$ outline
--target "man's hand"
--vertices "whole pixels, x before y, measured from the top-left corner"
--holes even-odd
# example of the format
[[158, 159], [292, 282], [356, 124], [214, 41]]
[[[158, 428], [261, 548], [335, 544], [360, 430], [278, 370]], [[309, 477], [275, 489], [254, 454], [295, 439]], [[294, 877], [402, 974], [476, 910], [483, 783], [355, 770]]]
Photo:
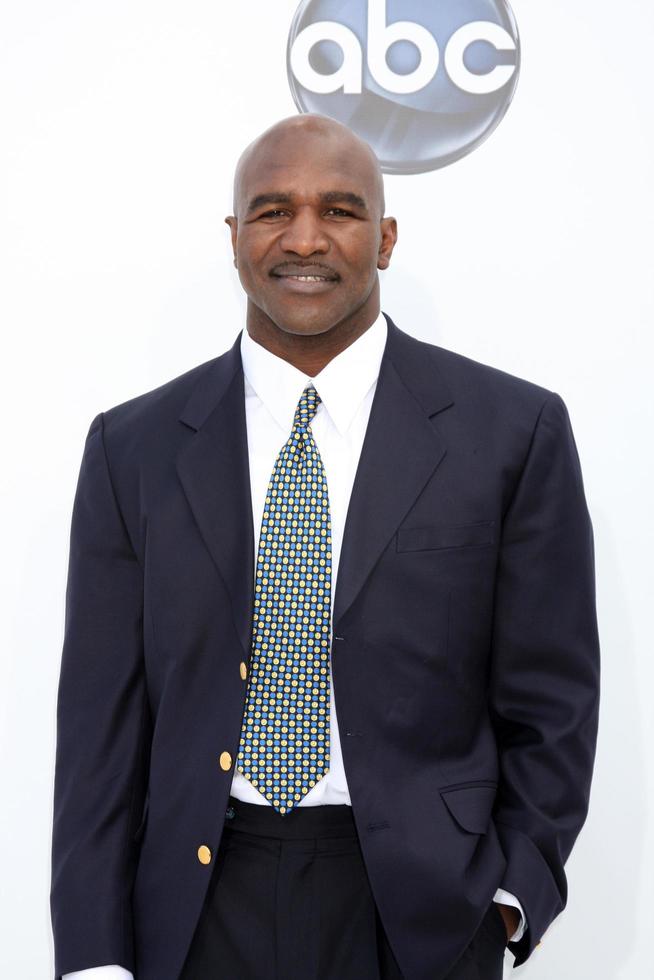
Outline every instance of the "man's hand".
[[515, 932], [520, 922], [520, 912], [515, 907], [499, 903], [496, 903], [504, 921], [505, 926], [507, 933], [507, 943]]

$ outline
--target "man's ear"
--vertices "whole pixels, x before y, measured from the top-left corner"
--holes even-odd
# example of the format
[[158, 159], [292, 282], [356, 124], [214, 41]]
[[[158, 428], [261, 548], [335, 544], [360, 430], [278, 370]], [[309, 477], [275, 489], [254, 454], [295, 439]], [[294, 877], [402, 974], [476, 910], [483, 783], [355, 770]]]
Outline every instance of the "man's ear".
[[235, 267], [237, 267], [237, 260], [236, 255], [237, 247], [238, 219], [234, 216], [229, 216], [225, 218], [225, 223], [229, 224], [233, 251], [234, 256], [233, 261]]
[[386, 217], [381, 220], [380, 226], [381, 232], [381, 240], [378, 253], [377, 268], [382, 271], [388, 268], [397, 239], [397, 223], [395, 217]]

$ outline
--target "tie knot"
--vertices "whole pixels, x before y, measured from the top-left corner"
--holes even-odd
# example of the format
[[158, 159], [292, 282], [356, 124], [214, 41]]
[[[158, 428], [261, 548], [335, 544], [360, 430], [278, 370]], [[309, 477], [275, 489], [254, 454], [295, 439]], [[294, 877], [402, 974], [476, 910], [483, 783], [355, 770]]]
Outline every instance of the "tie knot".
[[309, 426], [315, 415], [319, 404], [321, 400], [317, 390], [312, 386], [307, 386], [302, 393], [296, 409], [294, 423], [294, 427], [303, 430]]

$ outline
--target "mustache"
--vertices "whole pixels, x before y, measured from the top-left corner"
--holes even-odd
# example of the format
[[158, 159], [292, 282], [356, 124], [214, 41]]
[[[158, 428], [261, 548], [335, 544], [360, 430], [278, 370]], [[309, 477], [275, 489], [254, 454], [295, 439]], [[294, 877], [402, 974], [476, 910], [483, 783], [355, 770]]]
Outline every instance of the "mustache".
[[272, 267], [269, 273], [272, 276], [294, 276], [303, 275], [322, 276], [334, 280], [340, 279], [338, 272], [332, 267], [323, 263], [317, 262], [299, 262], [285, 262]]

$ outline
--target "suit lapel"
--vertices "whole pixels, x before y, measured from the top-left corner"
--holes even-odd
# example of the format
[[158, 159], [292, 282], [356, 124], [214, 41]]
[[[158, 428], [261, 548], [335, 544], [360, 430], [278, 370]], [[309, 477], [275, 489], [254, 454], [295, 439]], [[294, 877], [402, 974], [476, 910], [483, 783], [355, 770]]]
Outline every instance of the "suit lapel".
[[195, 431], [191, 441], [177, 457], [176, 467], [186, 495], [200, 532], [229, 593], [235, 625], [245, 653], [249, 656], [253, 605], [254, 547], [243, 376], [239, 334], [231, 349], [215, 360], [193, 392], [179, 420]]
[[449, 391], [437, 372], [428, 348], [396, 327], [387, 315], [388, 336], [364, 442], [348, 508], [334, 600], [334, 632], [338, 634], [339, 624], [354, 601], [390, 539], [445, 455], [447, 448], [430, 417], [454, 403]]
[[[347, 515], [334, 600], [334, 631], [338, 632], [339, 624], [354, 601], [390, 539], [443, 458], [447, 450], [431, 418], [454, 401], [438, 373], [431, 350], [396, 327], [388, 316], [388, 337]], [[176, 460], [177, 471], [200, 532], [229, 593], [236, 627], [246, 656], [250, 653], [254, 578], [254, 545], [240, 332], [230, 350], [210, 363], [192, 393], [179, 419], [194, 433]]]

